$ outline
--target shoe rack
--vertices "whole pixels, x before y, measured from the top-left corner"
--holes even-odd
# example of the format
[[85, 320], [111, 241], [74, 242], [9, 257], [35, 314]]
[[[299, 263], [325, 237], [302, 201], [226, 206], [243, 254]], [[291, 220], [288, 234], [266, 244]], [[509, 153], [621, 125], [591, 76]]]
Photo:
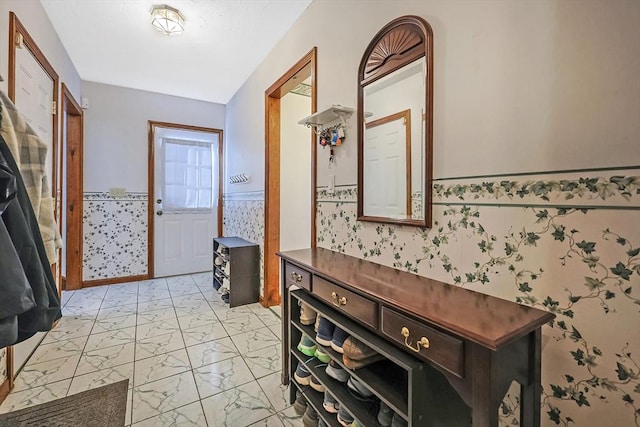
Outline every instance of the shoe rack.
[[[316, 332], [313, 325], [303, 325], [300, 321], [300, 311], [298, 302], [303, 302], [318, 312], [319, 314], [361, 341], [383, 356], [385, 359], [352, 371], [344, 365], [342, 355], [330, 347], [319, 346], [335, 361], [352, 376], [361, 382], [380, 400], [385, 402], [396, 414], [407, 422], [409, 426], [420, 426], [427, 425], [427, 419], [442, 418], [452, 421], [451, 414], [455, 416], [457, 426], [470, 425], [470, 412], [459, 397], [446, 387], [446, 380], [443, 375], [426, 364], [408, 355], [322, 302], [316, 299], [304, 290], [289, 290], [289, 347], [290, 351], [289, 376], [291, 378], [290, 399], [291, 404], [295, 401], [296, 390], [300, 390], [309, 403], [328, 426], [340, 426], [335, 415], [325, 411], [322, 405], [324, 394], [296, 382], [293, 375], [299, 363], [305, 363], [309, 371], [348, 412], [364, 426], [380, 426], [377, 420], [378, 402], [362, 401], [351, 392], [345, 383], [339, 382], [325, 373], [326, 364], [315, 358], [311, 358], [299, 351], [296, 347], [304, 333], [315, 341]], [[433, 404], [433, 408], [428, 417], [425, 411]], [[425, 400], [432, 403], [425, 406]]]
[[222, 299], [232, 307], [258, 302], [260, 281], [259, 270], [259, 246], [238, 237], [222, 237], [213, 239], [213, 285], [216, 290], [221, 291]]

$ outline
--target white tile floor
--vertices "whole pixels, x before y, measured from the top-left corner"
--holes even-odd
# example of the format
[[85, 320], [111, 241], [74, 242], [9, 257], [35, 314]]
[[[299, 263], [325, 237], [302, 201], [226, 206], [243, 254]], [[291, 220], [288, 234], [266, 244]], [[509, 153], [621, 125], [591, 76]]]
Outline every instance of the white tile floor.
[[16, 380], [14, 389], [0, 407], [0, 413], [27, 407], [128, 378], [129, 386], [126, 425], [139, 426], [301, 426], [301, 421], [287, 402], [288, 390], [280, 384], [281, 355], [280, 318], [271, 310], [255, 304], [229, 309], [212, 286], [211, 272], [91, 288], [63, 293], [63, 317], [56, 328], [46, 336]]

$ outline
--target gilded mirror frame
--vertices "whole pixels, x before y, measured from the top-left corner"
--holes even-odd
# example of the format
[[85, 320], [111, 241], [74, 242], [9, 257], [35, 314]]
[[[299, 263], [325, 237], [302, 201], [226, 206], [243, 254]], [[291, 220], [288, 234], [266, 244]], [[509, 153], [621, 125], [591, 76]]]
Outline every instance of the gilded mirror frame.
[[[357, 213], [359, 221], [365, 221], [431, 228], [432, 222], [432, 163], [433, 109], [433, 34], [430, 26], [423, 18], [416, 16], [402, 16], [391, 21], [378, 32], [369, 44], [361, 60], [358, 73], [358, 107], [357, 112], [358, 134], [358, 196]], [[378, 216], [369, 216], [364, 214], [364, 179], [365, 115], [364, 95], [366, 86], [424, 57], [426, 61], [425, 67], [424, 134], [424, 180], [422, 192], [422, 202], [423, 216], [419, 219], [408, 218], [402, 219]]]

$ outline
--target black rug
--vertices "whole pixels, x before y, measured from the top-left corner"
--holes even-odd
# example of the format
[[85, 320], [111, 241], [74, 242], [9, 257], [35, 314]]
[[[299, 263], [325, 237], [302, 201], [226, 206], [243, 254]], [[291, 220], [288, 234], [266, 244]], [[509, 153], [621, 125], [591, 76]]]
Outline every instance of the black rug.
[[86, 391], [45, 403], [0, 415], [0, 427], [42, 426], [53, 427], [121, 427], [125, 425], [126, 406], [128, 383], [129, 379]]

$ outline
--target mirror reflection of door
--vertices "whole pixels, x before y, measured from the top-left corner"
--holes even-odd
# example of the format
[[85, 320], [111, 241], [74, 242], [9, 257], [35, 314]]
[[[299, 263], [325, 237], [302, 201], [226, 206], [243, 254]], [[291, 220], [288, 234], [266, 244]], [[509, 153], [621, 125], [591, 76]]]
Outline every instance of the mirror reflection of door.
[[365, 136], [367, 143], [367, 148], [364, 153], [364, 179], [367, 184], [364, 193], [364, 214], [368, 216], [383, 217], [403, 219], [411, 216], [411, 110], [409, 109], [365, 124]]
[[[433, 34], [428, 22], [417, 16], [402, 16], [391, 21], [378, 32], [369, 44], [362, 57], [358, 71], [358, 106], [357, 111], [358, 129], [358, 220], [430, 228], [432, 219], [433, 83]], [[380, 142], [380, 138], [392, 139], [386, 128], [399, 125], [384, 124], [384, 128], [376, 129], [371, 127], [371, 123], [405, 111], [410, 111], [411, 128], [407, 134], [406, 162], [398, 161], [390, 162], [394, 155], [380, 154], [380, 149], [390, 150], [388, 141]], [[406, 168], [406, 178], [397, 168]], [[403, 155], [399, 148], [394, 154]], [[405, 188], [399, 188], [402, 182], [406, 183]], [[368, 153], [372, 149], [376, 152]]]
[[218, 197], [220, 160], [219, 155], [220, 133], [161, 127], [154, 127], [154, 202], [154, 226], [153, 231], [154, 277], [163, 277], [211, 270], [212, 250], [212, 238], [218, 237]]
[[[424, 114], [424, 75], [425, 59], [421, 58], [367, 85], [364, 89], [364, 102], [365, 110], [363, 162], [363, 212], [365, 216], [395, 220], [413, 220], [423, 218], [424, 211], [421, 200], [423, 192], [425, 154], [423, 150]], [[373, 161], [372, 156], [381, 156], [377, 161]], [[383, 137], [384, 142], [379, 141]]]

